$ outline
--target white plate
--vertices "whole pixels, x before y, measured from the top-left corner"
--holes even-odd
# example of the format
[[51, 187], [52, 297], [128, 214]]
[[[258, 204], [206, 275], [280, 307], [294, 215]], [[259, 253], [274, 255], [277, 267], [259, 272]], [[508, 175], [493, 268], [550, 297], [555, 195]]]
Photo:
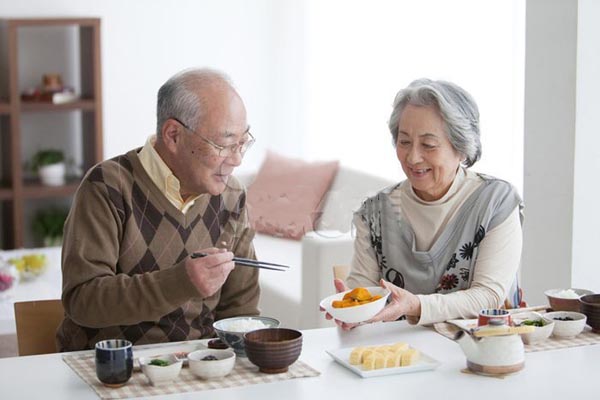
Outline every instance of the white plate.
[[387, 368], [365, 371], [363, 370], [361, 365], [351, 365], [349, 362], [349, 357], [353, 348], [340, 348], [342, 349], [330, 350], [325, 351], [337, 362], [363, 378], [367, 378], [390, 375], [416, 372], [421, 371], [432, 370], [439, 366], [440, 362], [421, 352], [419, 361], [413, 365], [403, 367]]

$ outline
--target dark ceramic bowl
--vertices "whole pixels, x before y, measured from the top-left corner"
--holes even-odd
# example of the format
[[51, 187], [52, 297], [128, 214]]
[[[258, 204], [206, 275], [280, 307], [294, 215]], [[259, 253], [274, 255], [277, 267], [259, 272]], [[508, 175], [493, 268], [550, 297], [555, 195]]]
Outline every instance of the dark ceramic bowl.
[[293, 364], [299, 357], [302, 349], [302, 333], [296, 330], [281, 328], [269, 328], [249, 332], [244, 335], [245, 348], [246, 354], [249, 360], [258, 367], [261, 372], [272, 374], [286, 372], [289, 366]]
[[587, 316], [587, 323], [592, 329], [596, 333], [600, 333], [600, 294], [592, 294], [590, 295], [583, 296], [580, 298], [581, 308], [581, 312]]
[[[274, 318], [259, 316], [239, 316], [220, 320], [213, 323], [213, 327], [221, 340], [234, 350], [234, 351], [238, 357], [246, 357], [244, 346], [244, 334], [249, 331], [257, 329], [272, 328], [276, 328], [281, 324], [278, 320]], [[259, 324], [260, 328], [256, 328]]]

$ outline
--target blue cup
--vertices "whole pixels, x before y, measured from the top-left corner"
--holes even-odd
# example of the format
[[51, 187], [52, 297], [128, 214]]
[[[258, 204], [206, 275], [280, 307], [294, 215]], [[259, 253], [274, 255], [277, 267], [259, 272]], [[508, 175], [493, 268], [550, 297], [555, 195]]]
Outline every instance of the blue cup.
[[115, 388], [123, 386], [131, 377], [133, 368], [133, 361], [132, 342], [121, 339], [111, 339], [98, 342], [95, 346], [95, 361], [97, 378], [106, 386]]

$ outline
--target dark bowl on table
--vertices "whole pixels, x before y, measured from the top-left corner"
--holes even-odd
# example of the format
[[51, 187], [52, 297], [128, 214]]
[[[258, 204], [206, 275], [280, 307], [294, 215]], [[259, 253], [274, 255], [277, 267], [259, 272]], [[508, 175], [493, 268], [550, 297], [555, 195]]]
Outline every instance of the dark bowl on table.
[[579, 299], [581, 304], [581, 312], [587, 316], [587, 323], [592, 329], [596, 333], [600, 333], [600, 294], [592, 294], [590, 295], [583, 296]]
[[293, 364], [299, 357], [302, 349], [302, 332], [293, 329], [279, 328], [267, 328], [249, 332], [244, 335], [245, 350], [248, 358], [252, 363], [259, 367], [260, 371], [266, 373], [279, 373], [286, 372], [289, 366]]

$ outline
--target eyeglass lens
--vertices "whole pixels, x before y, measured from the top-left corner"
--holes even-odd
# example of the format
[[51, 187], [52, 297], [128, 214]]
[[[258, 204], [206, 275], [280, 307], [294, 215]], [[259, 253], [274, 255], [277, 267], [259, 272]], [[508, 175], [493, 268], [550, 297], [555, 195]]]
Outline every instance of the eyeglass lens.
[[235, 153], [239, 151], [241, 155], [244, 155], [247, 150], [251, 147], [254, 142], [254, 139], [250, 138], [242, 143], [234, 144], [230, 146], [227, 146], [220, 149], [219, 154], [222, 157], [228, 157]]

